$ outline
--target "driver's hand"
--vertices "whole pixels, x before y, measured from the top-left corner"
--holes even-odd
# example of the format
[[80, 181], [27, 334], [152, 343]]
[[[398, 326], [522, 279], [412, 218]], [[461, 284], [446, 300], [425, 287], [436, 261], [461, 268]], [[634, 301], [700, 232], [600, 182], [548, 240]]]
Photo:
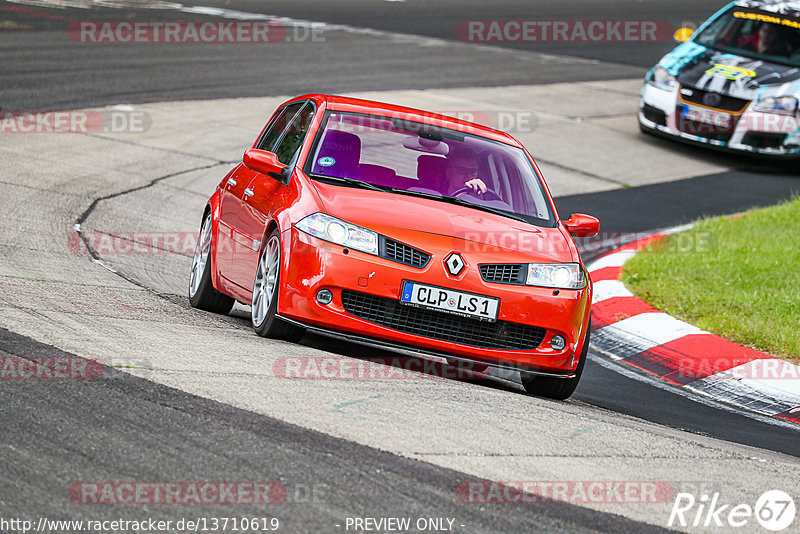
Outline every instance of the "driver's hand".
[[481, 194], [487, 192], [487, 187], [485, 183], [479, 178], [475, 178], [470, 180], [465, 183], [465, 186]]

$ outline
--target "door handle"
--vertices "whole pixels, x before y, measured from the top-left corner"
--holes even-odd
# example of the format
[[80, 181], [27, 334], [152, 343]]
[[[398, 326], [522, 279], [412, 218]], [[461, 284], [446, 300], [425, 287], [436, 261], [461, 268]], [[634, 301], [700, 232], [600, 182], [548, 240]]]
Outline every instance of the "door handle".
[[237, 185], [237, 181], [233, 178], [229, 178], [226, 183], [230, 186], [235, 186]]
[[247, 197], [251, 197], [254, 193], [254, 191], [250, 188], [246, 188], [244, 191], [244, 195]]

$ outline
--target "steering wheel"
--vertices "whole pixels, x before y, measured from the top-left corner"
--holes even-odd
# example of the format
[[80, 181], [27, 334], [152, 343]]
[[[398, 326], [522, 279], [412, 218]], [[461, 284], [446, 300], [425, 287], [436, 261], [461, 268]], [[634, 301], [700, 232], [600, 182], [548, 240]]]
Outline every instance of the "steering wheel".
[[497, 193], [492, 190], [488, 189], [485, 193], [481, 193], [467, 186], [460, 188], [452, 193], [451, 196], [456, 197], [460, 195], [467, 194], [476, 198], [483, 200], [497, 200], [503, 202], [505, 202]]

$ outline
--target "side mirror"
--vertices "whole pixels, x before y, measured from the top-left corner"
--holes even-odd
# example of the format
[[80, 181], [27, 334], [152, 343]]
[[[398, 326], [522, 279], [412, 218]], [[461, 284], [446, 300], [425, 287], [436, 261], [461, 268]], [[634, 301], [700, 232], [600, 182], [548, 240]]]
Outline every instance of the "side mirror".
[[289, 178], [290, 168], [278, 161], [276, 154], [267, 151], [251, 148], [244, 153], [243, 162], [246, 167], [256, 172], [267, 175], [287, 185]]
[[691, 36], [693, 35], [694, 31], [690, 28], [686, 27], [682, 27], [675, 31], [673, 36], [676, 41], [682, 43], [688, 41]]
[[569, 219], [562, 221], [569, 233], [577, 237], [590, 237], [598, 234], [600, 226], [599, 220], [592, 216], [578, 213], [576, 214], [572, 214]]

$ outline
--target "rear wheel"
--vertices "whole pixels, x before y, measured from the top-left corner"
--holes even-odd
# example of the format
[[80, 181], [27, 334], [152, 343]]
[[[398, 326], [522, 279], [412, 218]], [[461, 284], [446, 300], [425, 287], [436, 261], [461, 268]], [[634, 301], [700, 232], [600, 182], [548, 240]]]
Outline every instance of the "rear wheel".
[[281, 255], [280, 239], [277, 228], [270, 233], [262, 250], [254, 282], [251, 310], [251, 321], [255, 332], [260, 336], [291, 341], [298, 341], [305, 333], [305, 329], [281, 320], [277, 315], [277, 309], [280, 277]]
[[211, 214], [207, 213], [201, 229], [194, 255], [189, 287], [189, 301], [193, 307], [216, 313], [227, 314], [232, 308], [234, 304], [234, 299], [217, 291], [213, 286], [211, 278], [212, 223]]
[[544, 376], [521, 373], [522, 383], [527, 393], [537, 396], [560, 400], [564, 400], [570, 397], [574, 392], [578, 385], [585, 363], [587, 356], [590, 338], [591, 328], [591, 323], [589, 323], [578, 365], [575, 371], [573, 378], [561, 378]]

